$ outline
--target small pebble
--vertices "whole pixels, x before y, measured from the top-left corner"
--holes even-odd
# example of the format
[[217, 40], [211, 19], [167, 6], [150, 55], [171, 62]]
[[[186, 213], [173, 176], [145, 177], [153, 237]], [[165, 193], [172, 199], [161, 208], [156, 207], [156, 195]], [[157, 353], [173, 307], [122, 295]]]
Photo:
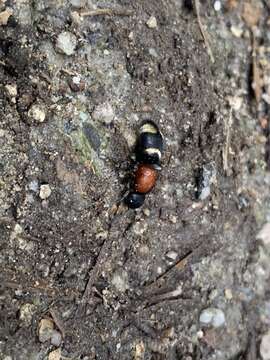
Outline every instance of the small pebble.
[[227, 300], [231, 300], [233, 297], [232, 290], [230, 289], [225, 289], [225, 296]]
[[177, 217], [175, 215], [171, 215], [169, 218], [170, 221], [174, 224], [178, 223], [177, 222]]
[[52, 336], [54, 331], [53, 328], [54, 328], [54, 324], [51, 320], [47, 319], [42, 319], [39, 324], [39, 329], [38, 334], [39, 340], [42, 344], [43, 343], [51, 339]]
[[33, 104], [29, 110], [28, 113], [29, 118], [34, 120], [35, 121], [40, 123], [44, 122], [45, 118], [46, 118], [46, 114], [43, 106], [38, 104]]
[[214, 2], [214, 8], [216, 12], [217, 10], [217, 12], [221, 10], [221, 2], [218, 0]]
[[202, 324], [207, 325], [211, 325], [216, 328], [220, 327], [225, 324], [225, 316], [222, 310], [215, 308], [210, 308], [203, 310], [202, 313], [201, 312], [199, 320]]
[[49, 185], [47, 184], [42, 185], [40, 187], [40, 191], [39, 195], [42, 200], [44, 200], [48, 198], [49, 198], [49, 197], [51, 194], [51, 189]]
[[270, 330], [264, 335], [263, 335], [260, 346], [260, 354], [263, 360], [270, 360]]
[[231, 26], [231, 31], [232, 33], [235, 37], [239, 38], [241, 37], [243, 33], [243, 29], [239, 28], [235, 26]]
[[144, 215], [148, 217], [150, 216], [150, 209], [146, 208], [144, 208], [143, 211]]
[[69, 56], [73, 54], [75, 51], [75, 50], [77, 43], [77, 39], [75, 35], [67, 31], [65, 32], [63, 32], [58, 35], [56, 43], [56, 49], [65, 54]]
[[57, 349], [49, 353], [48, 358], [48, 360], [60, 360], [61, 358], [61, 349]]
[[215, 11], [220, 11], [221, 9], [221, 2], [218, 0], [214, 2], [214, 7]]
[[5, 87], [5, 88], [7, 92], [10, 97], [16, 97], [17, 95], [17, 85], [15, 84], [7, 84]]
[[57, 347], [59, 347], [61, 345], [62, 339], [60, 332], [59, 332], [55, 330], [53, 330], [51, 338], [51, 344]]
[[166, 260], [170, 261], [168, 262], [172, 262], [176, 261], [177, 257], [178, 257], [178, 253], [172, 250], [168, 251], [165, 255]]
[[110, 104], [111, 103], [104, 103], [95, 107], [95, 108], [92, 114], [92, 117], [94, 120], [103, 122], [108, 125], [112, 122], [115, 116], [114, 110]]
[[157, 26], [157, 22], [156, 17], [152, 16], [151, 16], [146, 23], [148, 27], [152, 29], [152, 28], [156, 28]]
[[30, 304], [29, 303], [22, 305], [20, 309], [20, 317], [19, 317], [21, 321], [25, 323], [27, 325], [31, 325], [33, 315], [35, 311], [36, 307], [34, 304]]
[[77, 8], [81, 8], [85, 6], [86, 4], [86, 0], [69, 0], [72, 6]]

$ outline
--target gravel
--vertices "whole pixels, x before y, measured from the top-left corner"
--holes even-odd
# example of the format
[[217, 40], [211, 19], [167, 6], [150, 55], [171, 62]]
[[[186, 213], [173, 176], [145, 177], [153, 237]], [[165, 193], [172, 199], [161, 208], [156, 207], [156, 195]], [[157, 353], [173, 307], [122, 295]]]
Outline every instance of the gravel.
[[152, 29], [157, 28], [157, 20], [155, 16], [151, 16], [147, 21], [146, 23], [149, 28]]
[[57, 38], [56, 45], [56, 49], [60, 52], [66, 55], [70, 56], [74, 54], [76, 46], [77, 46], [77, 39], [75, 35], [67, 31], [60, 33]]
[[225, 323], [225, 316], [223, 311], [219, 309], [215, 308], [208, 308], [204, 310], [203, 310], [201, 314], [199, 319], [201, 324], [204, 325], [208, 325], [212, 326], [216, 328], [223, 326]]
[[39, 123], [40, 123], [44, 122], [46, 117], [46, 113], [44, 107], [44, 106], [37, 104], [33, 104], [35, 105], [32, 105], [28, 112], [28, 115], [30, 119], [35, 121]]
[[39, 195], [42, 200], [44, 200], [50, 197], [51, 193], [52, 192], [49, 184], [44, 184], [40, 186], [40, 190]]

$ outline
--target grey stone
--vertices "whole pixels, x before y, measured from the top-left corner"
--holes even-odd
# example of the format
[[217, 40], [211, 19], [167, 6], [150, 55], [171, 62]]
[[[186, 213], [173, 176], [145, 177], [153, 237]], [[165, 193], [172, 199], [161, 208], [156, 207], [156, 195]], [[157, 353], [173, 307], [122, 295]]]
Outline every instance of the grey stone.
[[99, 105], [97, 105], [92, 114], [92, 116], [94, 120], [103, 122], [108, 125], [109, 124], [112, 122], [115, 116], [114, 111], [110, 103], [104, 103]]
[[85, 6], [86, 4], [86, 0], [69, 0], [72, 6], [77, 8], [81, 8]]
[[62, 338], [60, 332], [59, 332], [55, 330], [54, 329], [51, 335], [51, 344], [57, 347], [59, 347], [62, 341]]
[[204, 325], [209, 325], [215, 327], [215, 328], [223, 326], [225, 323], [225, 316], [223, 311], [219, 309], [215, 308], [208, 308], [204, 310], [201, 312], [199, 320]]
[[72, 55], [75, 51], [75, 50], [77, 43], [77, 39], [75, 35], [67, 31], [65, 32], [63, 32], [58, 35], [56, 43], [56, 49], [61, 52], [68, 56]]

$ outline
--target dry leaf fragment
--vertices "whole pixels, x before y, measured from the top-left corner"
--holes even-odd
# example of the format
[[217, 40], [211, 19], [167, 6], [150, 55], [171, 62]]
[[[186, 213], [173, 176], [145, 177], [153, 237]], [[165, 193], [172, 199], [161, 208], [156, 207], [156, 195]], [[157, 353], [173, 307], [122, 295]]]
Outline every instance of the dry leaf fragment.
[[0, 15], [0, 26], [3, 25], [7, 25], [8, 20], [9, 18], [13, 13], [13, 11], [11, 9], [7, 8], [7, 9], [1, 12]]

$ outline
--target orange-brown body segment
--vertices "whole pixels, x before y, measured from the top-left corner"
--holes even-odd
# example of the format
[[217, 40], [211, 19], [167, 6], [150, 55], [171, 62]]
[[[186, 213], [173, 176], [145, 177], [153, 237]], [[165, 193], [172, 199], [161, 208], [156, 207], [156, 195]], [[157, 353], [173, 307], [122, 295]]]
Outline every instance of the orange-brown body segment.
[[141, 164], [135, 173], [135, 184], [134, 182], [135, 191], [141, 193], [146, 193], [150, 191], [154, 186], [156, 182], [157, 178], [157, 172], [153, 167], [149, 165]]

